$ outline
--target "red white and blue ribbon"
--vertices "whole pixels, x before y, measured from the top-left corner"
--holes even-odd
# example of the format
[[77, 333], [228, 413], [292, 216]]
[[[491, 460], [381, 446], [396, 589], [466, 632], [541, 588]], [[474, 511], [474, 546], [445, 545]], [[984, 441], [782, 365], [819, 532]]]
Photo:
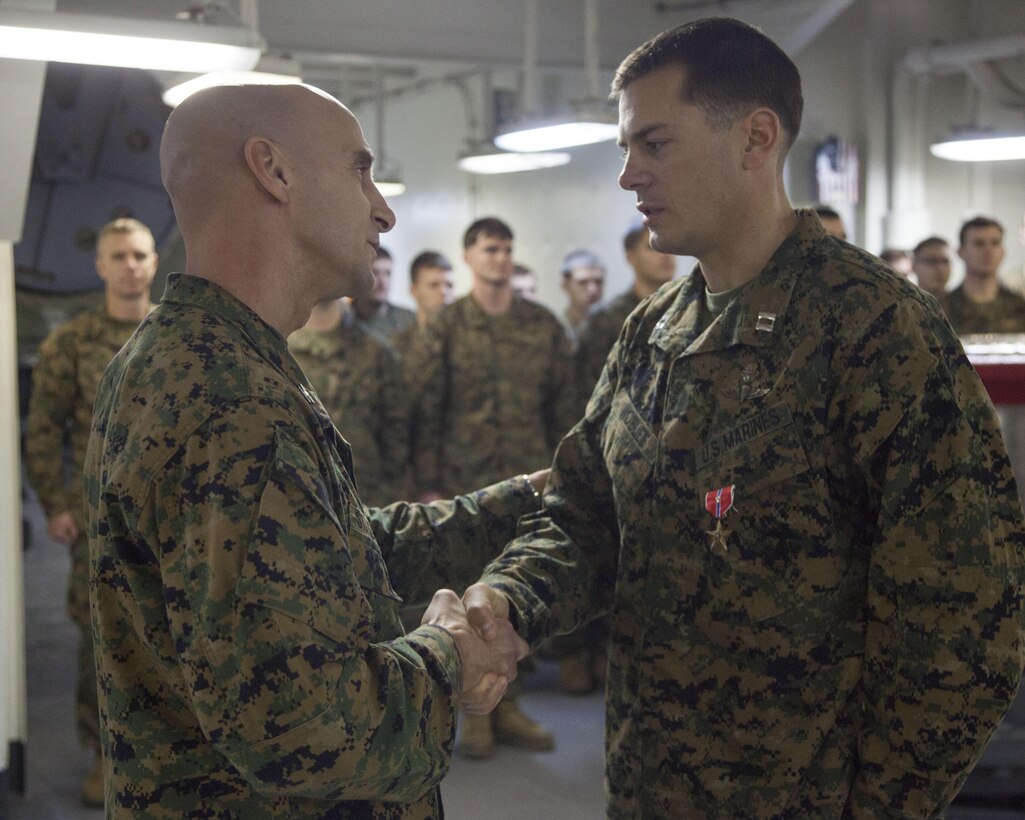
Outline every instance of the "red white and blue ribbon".
[[722, 519], [725, 514], [732, 508], [734, 500], [735, 485], [730, 485], [706, 492], [705, 506], [709, 513], [716, 519]]
[[706, 533], [711, 537], [710, 548], [715, 552], [721, 553], [724, 557], [727, 553], [726, 533], [723, 527], [722, 519], [733, 506], [735, 497], [735, 484], [707, 491], [705, 499], [705, 506], [707, 510], [716, 520], [715, 529]]

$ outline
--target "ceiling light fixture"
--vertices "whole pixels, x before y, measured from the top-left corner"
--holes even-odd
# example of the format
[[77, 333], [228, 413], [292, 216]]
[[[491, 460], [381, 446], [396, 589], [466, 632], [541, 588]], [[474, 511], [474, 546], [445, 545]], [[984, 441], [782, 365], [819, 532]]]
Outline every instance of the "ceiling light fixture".
[[573, 114], [539, 119], [535, 116], [536, 100], [536, 22], [537, 0], [528, 0], [525, 36], [523, 116], [519, 121], [506, 125], [495, 137], [495, 144], [504, 150], [520, 152], [550, 151], [616, 139], [618, 132], [617, 118], [600, 92], [599, 81], [597, 0], [584, 0], [584, 34], [585, 68], [589, 96], [573, 104]]
[[500, 174], [552, 168], [568, 164], [571, 158], [568, 152], [514, 152], [502, 151], [488, 143], [471, 148], [459, 157], [458, 166], [467, 173], [482, 174]]
[[1017, 160], [1025, 159], [1025, 135], [999, 135], [994, 133], [961, 131], [955, 130], [954, 138], [932, 144], [929, 149], [932, 155], [942, 159], [969, 162]]
[[385, 151], [385, 70], [383, 64], [377, 63], [375, 72], [376, 97], [375, 101], [376, 119], [376, 143], [377, 151], [373, 174], [375, 185], [384, 197], [396, 197], [406, 193], [406, 187], [400, 176], [399, 168], [390, 163]]
[[155, 21], [91, 15], [37, 12], [0, 8], [0, 57], [4, 58], [113, 66], [199, 73], [224, 70], [249, 70], [256, 65], [266, 44], [255, 30], [237, 26], [203, 25], [190, 22]]
[[297, 62], [287, 58], [264, 55], [252, 71], [217, 71], [190, 77], [186, 79], [177, 76], [175, 83], [166, 89], [161, 96], [165, 104], [174, 108], [191, 95], [206, 88], [230, 85], [274, 85], [297, 84], [302, 82], [301, 69]]

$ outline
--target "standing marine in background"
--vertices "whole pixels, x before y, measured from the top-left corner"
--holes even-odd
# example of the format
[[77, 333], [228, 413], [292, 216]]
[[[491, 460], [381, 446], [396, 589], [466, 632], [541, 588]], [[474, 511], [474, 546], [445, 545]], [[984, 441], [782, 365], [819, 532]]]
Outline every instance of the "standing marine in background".
[[[76, 718], [80, 742], [96, 752], [96, 763], [82, 785], [82, 799], [88, 807], [103, 807], [103, 791], [93, 642], [89, 615], [88, 556], [82, 473], [96, 393], [103, 371], [152, 308], [149, 291], [156, 273], [158, 259], [150, 229], [135, 219], [121, 218], [104, 225], [97, 237], [95, 267], [104, 285], [104, 306], [83, 313], [56, 329], [42, 343], [33, 377], [25, 443], [26, 465], [29, 479], [42, 504], [50, 536], [71, 548], [71, 563], [68, 592], [69, 613], [80, 634], [76, 697]], [[65, 445], [70, 444], [70, 463], [65, 471]]]

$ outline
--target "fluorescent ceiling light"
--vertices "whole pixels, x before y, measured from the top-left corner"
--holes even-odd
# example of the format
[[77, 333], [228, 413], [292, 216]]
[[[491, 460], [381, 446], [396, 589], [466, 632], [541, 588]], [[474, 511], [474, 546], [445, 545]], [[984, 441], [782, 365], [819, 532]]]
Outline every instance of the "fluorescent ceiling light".
[[498, 147], [508, 151], [525, 152], [551, 151], [571, 147], [591, 144], [618, 138], [618, 125], [603, 117], [583, 117], [579, 120], [539, 121], [526, 121], [513, 125], [512, 130], [508, 130], [495, 136], [494, 141]]
[[950, 140], [933, 144], [929, 151], [938, 158], [957, 161], [996, 161], [1025, 159], [1025, 136], [998, 136], [991, 134], [963, 134]]
[[541, 152], [521, 153], [492, 150], [492, 151], [465, 155], [458, 160], [459, 167], [466, 172], [478, 174], [499, 174], [535, 170], [556, 167], [569, 163], [571, 158], [568, 152]]
[[222, 70], [249, 70], [257, 64], [265, 44], [256, 32], [246, 28], [197, 24], [192, 22], [157, 21], [88, 15], [37, 12], [0, 8], [0, 57], [4, 58], [113, 66], [199, 73]]
[[397, 172], [392, 169], [381, 169], [378, 174], [374, 174], [374, 182], [376, 187], [385, 198], [399, 196], [405, 193], [406, 187]]
[[268, 59], [264, 56], [253, 71], [217, 71], [199, 75], [178, 83], [166, 89], [162, 95], [163, 102], [173, 108], [193, 94], [206, 88], [229, 85], [274, 85], [297, 84], [302, 82], [298, 64], [292, 61]]

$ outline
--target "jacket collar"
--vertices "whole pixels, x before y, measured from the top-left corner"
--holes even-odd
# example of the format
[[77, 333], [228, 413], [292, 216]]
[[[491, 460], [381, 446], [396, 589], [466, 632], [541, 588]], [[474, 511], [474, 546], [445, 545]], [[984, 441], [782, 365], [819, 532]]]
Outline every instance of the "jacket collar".
[[719, 316], [702, 329], [706, 283], [699, 265], [695, 267], [672, 304], [655, 325], [647, 342], [662, 349], [671, 356], [700, 354], [725, 349], [736, 345], [765, 346], [773, 344], [779, 336], [789, 309], [794, 288], [817, 244], [826, 239], [825, 231], [811, 209], [797, 210], [798, 225], [777, 249], [761, 272], [743, 286]]
[[286, 340], [254, 311], [222, 287], [206, 279], [179, 273], [169, 275], [161, 304], [178, 304], [201, 310], [214, 315], [240, 332], [258, 353], [300, 387], [307, 387], [308, 383], [301, 369], [289, 352]]

